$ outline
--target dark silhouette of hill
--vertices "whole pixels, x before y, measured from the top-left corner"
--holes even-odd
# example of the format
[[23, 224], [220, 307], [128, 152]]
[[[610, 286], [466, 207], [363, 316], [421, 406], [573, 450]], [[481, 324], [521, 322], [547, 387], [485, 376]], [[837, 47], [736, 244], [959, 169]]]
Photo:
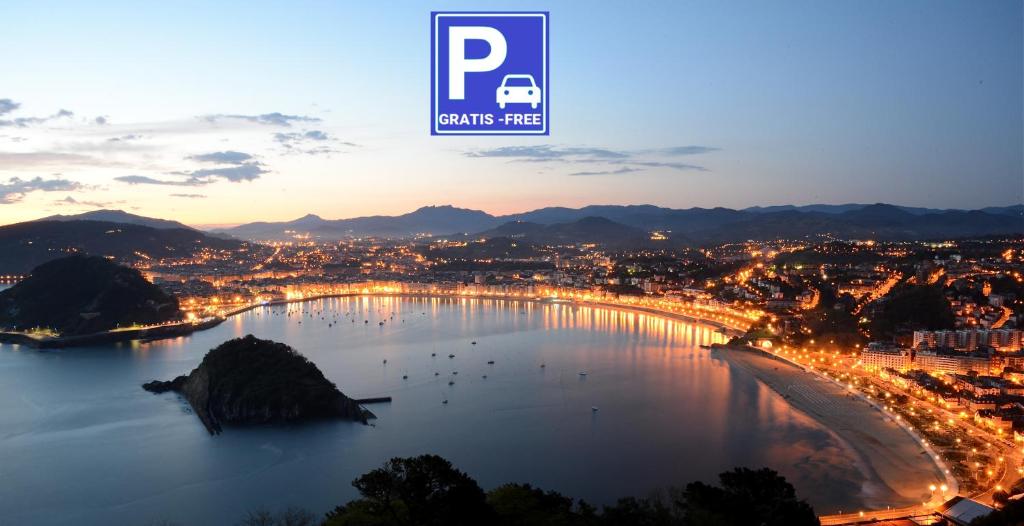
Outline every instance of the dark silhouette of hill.
[[86, 220], [69, 220], [65, 221], [35, 221], [13, 224], [0, 227], [0, 274], [22, 274], [42, 263], [71, 254], [88, 254], [114, 257], [123, 262], [129, 262], [139, 259], [141, 254], [154, 258], [191, 256], [204, 248], [221, 249], [233, 249], [242, 245], [239, 241], [217, 238], [192, 229], [170, 228], [155, 228], [139, 225]]
[[616, 222], [603, 217], [586, 217], [576, 221], [546, 225], [528, 222], [508, 222], [494, 229], [476, 234], [472, 237], [517, 239], [537, 244], [550, 245], [568, 245], [580, 243], [593, 243], [608, 247], [640, 247], [657, 246], [657, 242], [651, 240], [648, 231]]
[[94, 333], [135, 324], [152, 324], [181, 319], [177, 300], [146, 280], [137, 270], [122, 266], [101, 257], [77, 255], [48, 262], [34, 269], [28, 278], [0, 293], [0, 324], [9, 329], [23, 330], [39, 327], [52, 329], [63, 335], [77, 335]]
[[311, 214], [292, 221], [275, 223], [269, 222], [256, 222], [218, 231], [238, 238], [263, 240], [286, 239], [292, 236], [289, 231], [310, 234], [320, 239], [329, 240], [365, 236], [401, 238], [422, 234], [449, 234], [475, 232], [500, 224], [500, 220], [482, 211], [445, 206], [427, 206], [410, 213], [397, 216], [370, 216], [347, 219], [327, 220]]
[[317, 366], [286, 344], [247, 336], [230, 340], [209, 351], [198, 367], [190, 373], [166, 382], [156, 381], [145, 384], [142, 388], [155, 393], [174, 391], [185, 397], [211, 435], [221, 433], [223, 425], [278, 424], [320, 418], [341, 418], [365, 422], [374, 415], [340, 392], [334, 384], [326, 379]]
[[130, 224], [144, 226], [161, 229], [181, 229], [194, 230], [190, 227], [177, 221], [146, 217], [129, 213], [122, 210], [102, 209], [71, 215], [55, 215], [39, 219], [38, 221], [78, 221], [83, 220]]
[[[426, 207], [400, 216], [378, 216], [333, 220], [310, 216], [283, 223], [252, 223], [223, 231], [236, 237], [254, 239], [281, 239], [290, 236], [286, 231], [309, 233], [323, 241], [361, 236], [404, 237], [427, 233], [437, 236], [474, 232], [506, 237], [532, 235], [536, 240], [544, 237], [540, 228], [531, 225], [549, 226], [575, 223], [588, 218], [601, 218], [617, 224], [650, 232], [656, 230], [670, 233], [674, 241], [688, 240], [694, 244], [703, 244], [784, 238], [803, 238], [827, 234], [841, 238], [872, 238], [882, 240], [908, 240], [1017, 234], [1024, 233], [1024, 204], [973, 211], [946, 210], [878, 204], [827, 205], [755, 207], [742, 210], [723, 208], [672, 209], [648, 205], [596, 205], [579, 208], [551, 207], [515, 214], [495, 216], [479, 211], [446, 206]], [[572, 241], [591, 242], [586, 236]], [[554, 236], [557, 240], [568, 241], [566, 236]]]

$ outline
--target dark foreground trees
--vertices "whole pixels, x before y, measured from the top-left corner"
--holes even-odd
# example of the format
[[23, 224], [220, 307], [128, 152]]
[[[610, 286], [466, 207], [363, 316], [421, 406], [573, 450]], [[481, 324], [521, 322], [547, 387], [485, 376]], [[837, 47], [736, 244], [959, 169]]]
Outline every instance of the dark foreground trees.
[[696, 481], [681, 489], [672, 489], [652, 498], [625, 498], [599, 511], [582, 501], [577, 501], [553, 491], [544, 491], [525, 484], [506, 484], [485, 493], [471, 477], [453, 467], [447, 460], [433, 454], [418, 457], [392, 459], [382, 467], [365, 474], [352, 482], [362, 496], [327, 514], [324, 526], [432, 526], [436, 525], [563, 526], [799, 526], [820, 524], [813, 510], [806, 502], [798, 499], [792, 486], [780, 475], [769, 469], [754, 470], [739, 468], [721, 474], [718, 487]]

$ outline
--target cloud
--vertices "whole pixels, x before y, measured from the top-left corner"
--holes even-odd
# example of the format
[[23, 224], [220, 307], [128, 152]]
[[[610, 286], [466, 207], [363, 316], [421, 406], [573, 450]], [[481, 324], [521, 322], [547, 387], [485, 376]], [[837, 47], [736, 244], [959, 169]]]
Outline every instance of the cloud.
[[708, 171], [705, 167], [694, 164], [671, 161], [664, 158], [670, 157], [706, 153], [719, 150], [717, 148], [702, 146], [680, 146], [642, 150], [616, 150], [607, 148], [587, 147], [563, 147], [552, 145], [537, 145], [533, 146], [509, 146], [464, 152], [465, 156], [473, 158], [502, 158], [517, 162], [572, 163], [603, 164], [608, 169], [571, 172], [569, 176], [611, 175], [640, 171], [639, 167], [650, 168], [664, 168], [680, 171]]
[[206, 168], [183, 173], [193, 179], [206, 180], [213, 178], [221, 178], [232, 182], [249, 181], [259, 178], [263, 174], [268, 172], [251, 154], [235, 151], [221, 151], [191, 156], [187, 158], [199, 162], [226, 165], [231, 165], [217, 168]]
[[237, 164], [246, 162], [252, 160], [253, 156], [244, 152], [232, 151], [222, 151], [190, 156], [189, 158], [196, 161], [223, 164]]
[[37, 152], [0, 152], [0, 170], [24, 169], [45, 166], [89, 165], [100, 166], [110, 166], [117, 163], [104, 161], [91, 156], [73, 153], [39, 151]]
[[535, 146], [510, 146], [465, 152], [466, 157], [480, 158], [491, 157], [533, 161], [539, 161], [558, 160], [570, 158], [605, 159], [627, 158], [631, 155], [627, 152], [617, 151], [603, 148], [561, 147], [549, 145], [539, 145]]
[[259, 163], [244, 163], [239, 165], [230, 167], [196, 170], [189, 173], [192, 178], [205, 179], [216, 177], [222, 178], [232, 182], [249, 181], [259, 178], [261, 174], [268, 173]]
[[211, 181], [205, 181], [197, 179], [173, 180], [157, 179], [152, 177], [139, 175], [117, 176], [113, 180], [133, 185], [149, 185], [172, 186], [200, 186], [208, 184]]
[[643, 171], [643, 170], [626, 166], [624, 166], [614, 170], [594, 171], [585, 171], [570, 173], [569, 176], [589, 176], [612, 175], [616, 175], [636, 172]]
[[116, 137], [107, 138], [107, 142], [127, 142], [141, 139], [143, 135], [135, 134], [129, 134]]
[[[673, 162], [645, 161], [629, 161], [630, 164], [648, 167], [654, 167], [656, 168], [660, 167], [683, 171], [697, 171], [704, 172], [708, 171], [705, 167], [697, 165], [683, 163]], [[612, 163], [616, 165], [620, 163]]]
[[256, 115], [224, 114], [217, 114], [204, 116], [203, 119], [209, 122], [214, 123], [220, 120], [241, 120], [261, 124], [285, 127], [289, 127], [296, 122], [321, 122], [320, 118], [297, 115], [289, 115], [276, 112], [264, 114]]
[[687, 146], [678, 146], [651, 150], [651, 152], [674, 156], [691, 155], [695, 155], [720, 151], [720, 148], [694, 145]]
[[18, 109], [20, 107], [20, 103], [17, 103], [8, 98], [0, 99], [0, 115], [6, 114]]
[[[53, 120], [63, 118], [71, 118], [75, 113], [65, 109], [61, 109], [56, 113], [46, 117], [20, 117], [9, 120], [0, 120], [0, 127], [7, 127], [11, 126], [16, 127], [23, 128], [31, 125], [44, 123]], [[0, 111], [0, 115], [14, 110], [21, 106], [19, 103], [14, 103], [8, 99], [2, 99], [0, 102], [6, 102], [5, 107], [10, 108], [6, 111]]]
[[83, 187], [80, 183], [58, 177], [49, 179], [45, 179], [38, 177], [32, 179], [26, 180], [17, 177], [13, 177], [5, 183], [0, 183], [0, 204], [9, 204], [21, 201], [26, 194], [38, 191], [44, 192], [65, 191], [74, 191]]
[[125, 202], [123, 201], [104, 202], [102, 201], [86, 201], [78, 200], [69, 195], [63, 199], [54, 202], [55, 205], [61, 206], [66, 205], [85, 206], [89, 206], [97, 208], [107, 208], [114, 204], [120, 204]]
[[184, 198], [195, 199], [203, 199], [208, 196], [201, 194], [179, 193], [168, 194], [172, 197]]
[[312, 155], [324, 155], [328, 154], [339, 153], [336, 149], [324, 143], [354, 147], [359, 147], [355, 143], [336, 140], [325, 132], [318, 130], [308, 130], [303, 132], [274, 133], [274, 140], [281, 144], [285, 149], [285, 153], [292, 153]]

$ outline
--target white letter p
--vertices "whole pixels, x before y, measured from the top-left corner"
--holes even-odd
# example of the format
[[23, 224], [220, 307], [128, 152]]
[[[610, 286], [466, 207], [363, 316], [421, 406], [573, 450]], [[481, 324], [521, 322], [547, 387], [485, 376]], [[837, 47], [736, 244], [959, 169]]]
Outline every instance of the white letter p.
[[[504, 61], [507, 55], [507, 43], [502, 33], [493, 27], [479, 26], [450, 26], [449, 31], [449, 59], [448, 63], [449, 73], [448, 83], [450, 100], [465, 100], [465, 72], [484, 72], [496, 70]], [[488, 55], [479, 59], [465, 59], [465, 44], [466, 40], [482, 40], [487, 42], [491, 48]]]

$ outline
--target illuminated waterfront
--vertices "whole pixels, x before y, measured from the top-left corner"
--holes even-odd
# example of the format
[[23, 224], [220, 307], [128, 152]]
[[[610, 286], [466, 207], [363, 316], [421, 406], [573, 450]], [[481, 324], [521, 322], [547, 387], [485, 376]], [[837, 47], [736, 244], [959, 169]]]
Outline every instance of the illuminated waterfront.
[[[823, 512], [857, 508], [878, 495], [865, 495], [866, 479], [849, 447], [747, 372], [698, 347], [724, 340], [715, 329], [643, 314], [553, 303], [445, 298], [350, 297], [260, 308], [231, 318], [221, 326], [180, 339], [130, 346], [38, 352], [4, 346], [0, 355], [0, 502], [20, 504], [3, 508], [0, 522], [18, 522], [30, 516], [39, 524], [99, 523], [117, 518], [140, 523], [164, 518], [187, 524], [234, 520], [255, 502], [274, 507], [294, 504], [321, 512], [353, 496], [350, 480], [389, 457], [431, 452], [442, 454], [489, 486], [508, 481], [526, 481], [600, 503], [695, 479], [707, 479], [735, 465], [768, 466], [781, 470]], [[346, 423], [322, 423], [294, 428], [233, 430], [212, 438], [176, 397], [151, 395], [138, 388], [142, 382], [188, 372], [216, 343], [248, 333], [289, 343], [312, 359], [344, 392], [356, 398], [391, 394], [395, 402], [371, 407], [379, 417], [374, 428]]]

